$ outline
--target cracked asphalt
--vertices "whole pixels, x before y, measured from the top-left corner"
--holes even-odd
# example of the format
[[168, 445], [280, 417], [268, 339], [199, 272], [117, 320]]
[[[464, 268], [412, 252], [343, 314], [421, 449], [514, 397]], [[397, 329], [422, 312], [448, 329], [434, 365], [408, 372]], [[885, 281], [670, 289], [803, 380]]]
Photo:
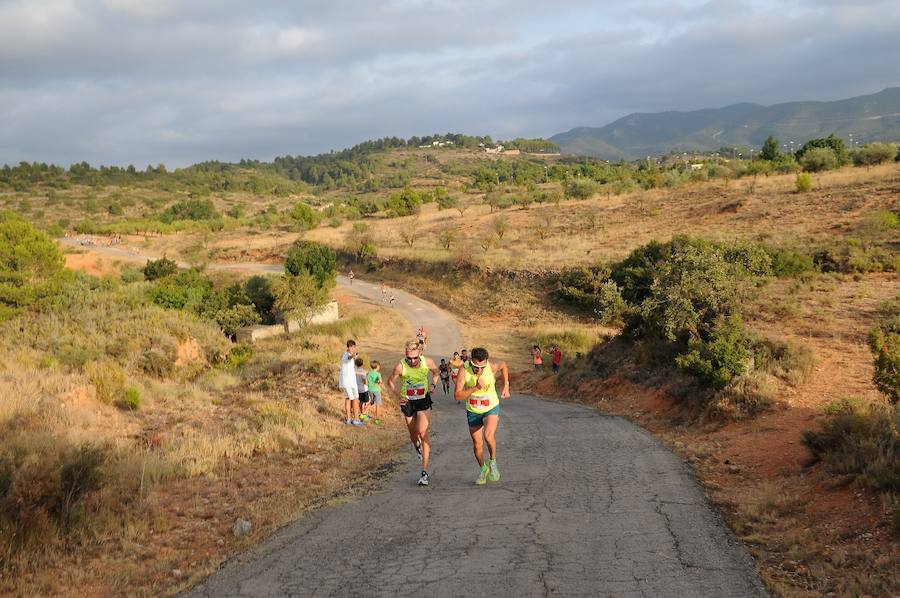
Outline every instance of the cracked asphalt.
[[[184, 595], [191, 597], [346, 596], [484, 596], [747, 597], [767, 595], [745, 548], [732, 536], [708, 502], [687, 466], [646, 432], [622, 418], [604, 415], [590, 408], [515, 394], [503, 403], [498, 438], [501, 481], [481, 487], [474, 486], [477, 470], [471, 451], [463, 407], [437, 391], [433, 420], [432, 486], [416, 487], [420, 467], [411, 447], [402, 454], [399, 463], [373, 494], [317, 512], [284, 528], [256, 548], [227, 562], [221, 569]], [[397, 292], [397, 307], [414, 326], [425, 324], [432, 331], [428, 356], [439, 358], [462, 345], [453, 317], [414, 296]], [[343, 278], [340, 287], [373, 300], [381, 298], [377, 286], [358, 280], [351, 288]]]

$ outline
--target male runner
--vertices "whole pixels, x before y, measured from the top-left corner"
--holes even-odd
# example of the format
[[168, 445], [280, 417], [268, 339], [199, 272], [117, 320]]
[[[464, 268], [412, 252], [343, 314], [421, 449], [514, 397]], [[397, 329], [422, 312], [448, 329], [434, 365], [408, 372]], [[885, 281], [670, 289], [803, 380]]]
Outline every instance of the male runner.
[[[417, 485], [427, 486], [430, 481], [427, 471], [430, 457], [430, 448], [428, 411], [432, 405], [431, 392], [435, 391], [438, 369], [433, 360], [421, 355], [418, 340], [411, 340], [405, 344], [405, 357], [394, 369], [387, 385], [392, 392], [398, 395], [400, 407], [406, 419], [410, 438], [415, 448], [421, 455], [423, 468]], [[396, 382], [400, 378], [399, 390]]]
[[[466, 402], [467, 419], [475, 457], [480, 469], [476, 484], [484, 485], [488, 479], [495, 481], [500, 481], [500, 473], [496, 461], [497, 451], [495, 435], [499, 422], [500, 398], [506, 399], [510, 396], [508, 368], [506, 363], [502, 361], [493, 363], [488, 362], [489, 353], [485, 348], [477, 347], [472, 350], [470, 361], [466, 363], [460, 373], [460, 378], [455, 391], [455, 400]], [[504, 386], [499, 398], [496, 389], [496, 376], [498, 372], [502, 374]], [[483, 442], [488, 445], [490, 460], [485, 464], [483, 452]]]
[[450, 369], [449, 365], [444, 358], [442, 358], [439, 365], [440, 377], [443, 391], [445, 395], [449, 394], [450, 382]]
[[[451, 370], [451, 379], [455, 387], [458, 383], [458, 377], [460, 370], [464, 364], [464, 362], [461, 358], [459, 352], [454, 352], [452, 358], [449, 363]], [[461, 407], [464, 403], [458, 403]]]

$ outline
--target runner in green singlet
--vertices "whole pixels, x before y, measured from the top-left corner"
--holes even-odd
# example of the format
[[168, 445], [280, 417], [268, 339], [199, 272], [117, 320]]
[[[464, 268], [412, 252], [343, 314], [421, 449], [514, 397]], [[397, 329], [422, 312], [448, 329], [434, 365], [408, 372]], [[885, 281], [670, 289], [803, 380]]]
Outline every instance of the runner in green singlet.
[[[508, 367], [503, 361], [492, 363], [488, 361], [489, 353], [484, 347], [472, 348], [470, 360], [461, 368], [455, 391], [455, 400], [465, 401], [469, 431], [472, 439], [474, 454], [480, 469], [476, 484], [483, 485], [488, 479], [499, 482], [500, 474], [496, 461], [497, 453], [495, 434], [499, 423], [500, 399], [507, 399], [510, 395]], [[503, 379], [503, 392], [498, 396], [496, 388], [496, 376], [499, 372]], [[486, 442], [490, 457], [488, 463], [484, 461], [483, 446]]]
[[[401, 409], [406, 419], [410, 439], [422, 459], [422, 470], [418, 485], [427, 486], [431, 480], [427, 472], [430, 458], [430, 443], [428, 431], [429, 426], [428, 413], [432, 405], [431, 393], [435, 390], [438, 373], [438, 369], [433, 360], [421, 355], [418, 340], [406, 342], [405, 357], [394, 369], [387, 386], [398, 396]], [[400, 382], [399, 389], [396, 383], [399, 377]]]

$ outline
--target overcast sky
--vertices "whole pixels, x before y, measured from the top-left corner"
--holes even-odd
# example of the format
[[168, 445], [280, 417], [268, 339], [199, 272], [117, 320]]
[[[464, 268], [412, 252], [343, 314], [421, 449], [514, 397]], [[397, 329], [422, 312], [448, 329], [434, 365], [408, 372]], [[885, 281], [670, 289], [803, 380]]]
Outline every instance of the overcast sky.
[[900, 85], [900, 4], [897, 0], [678, 1], [674, 0], [392, 0], [271, 1], [267, 0], [0, 0], [0, 164], [31, 160], [68, 164], [85, 159], [91, 163], [182, 166], [207, 159], [232, 160], [315, 153], [342, 148], [369, 138], [456, 132], [504, 137], [547, 136], [578, 126], [600, 126], [634, 111], [688, 110], [749, 101], [766, 104], [808, 99], [840, 99]]

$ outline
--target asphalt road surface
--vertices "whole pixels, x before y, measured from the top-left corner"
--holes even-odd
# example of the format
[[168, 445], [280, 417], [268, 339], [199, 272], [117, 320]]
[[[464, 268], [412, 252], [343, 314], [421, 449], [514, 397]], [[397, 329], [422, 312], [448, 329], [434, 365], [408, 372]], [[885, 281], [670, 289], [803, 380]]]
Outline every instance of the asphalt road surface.
[[[221, 569], [185, 595], [190, 597], [367, 596], [467, 597], [472, 596], [553, 596], [742, 597], [767, 595], [744, 548], [727, 530], [683, 462], [641, 429], [621, 418], [604, 415], [593, 409], [516, 394], [503, 403], [498, 438], [501, 481], [481, 487], [473, 485], [478, 471], [472, 456], [463, 407], [437, 392], [433, 416], [432, 483], [427, 489], [415, 486], [420, 467], [411, 448], [404, 452], [399, 465], [383, 480], [380, 490], [357, 500], [321, 510], [284, 528], [256, 548], [227, 562]], [[397, 290], [395, 307], [416, 327], [424, 324], [430, 331], [428, 356], [438, 359], [461, 347], [461, 337], [452, 317], [429, 303]], [[377, 285], [340, 278], [339, 287], [372, 300], [381, 300]], [[228, 267], [250, 271], [282, 271], [280, 266], [247, 264]]]

